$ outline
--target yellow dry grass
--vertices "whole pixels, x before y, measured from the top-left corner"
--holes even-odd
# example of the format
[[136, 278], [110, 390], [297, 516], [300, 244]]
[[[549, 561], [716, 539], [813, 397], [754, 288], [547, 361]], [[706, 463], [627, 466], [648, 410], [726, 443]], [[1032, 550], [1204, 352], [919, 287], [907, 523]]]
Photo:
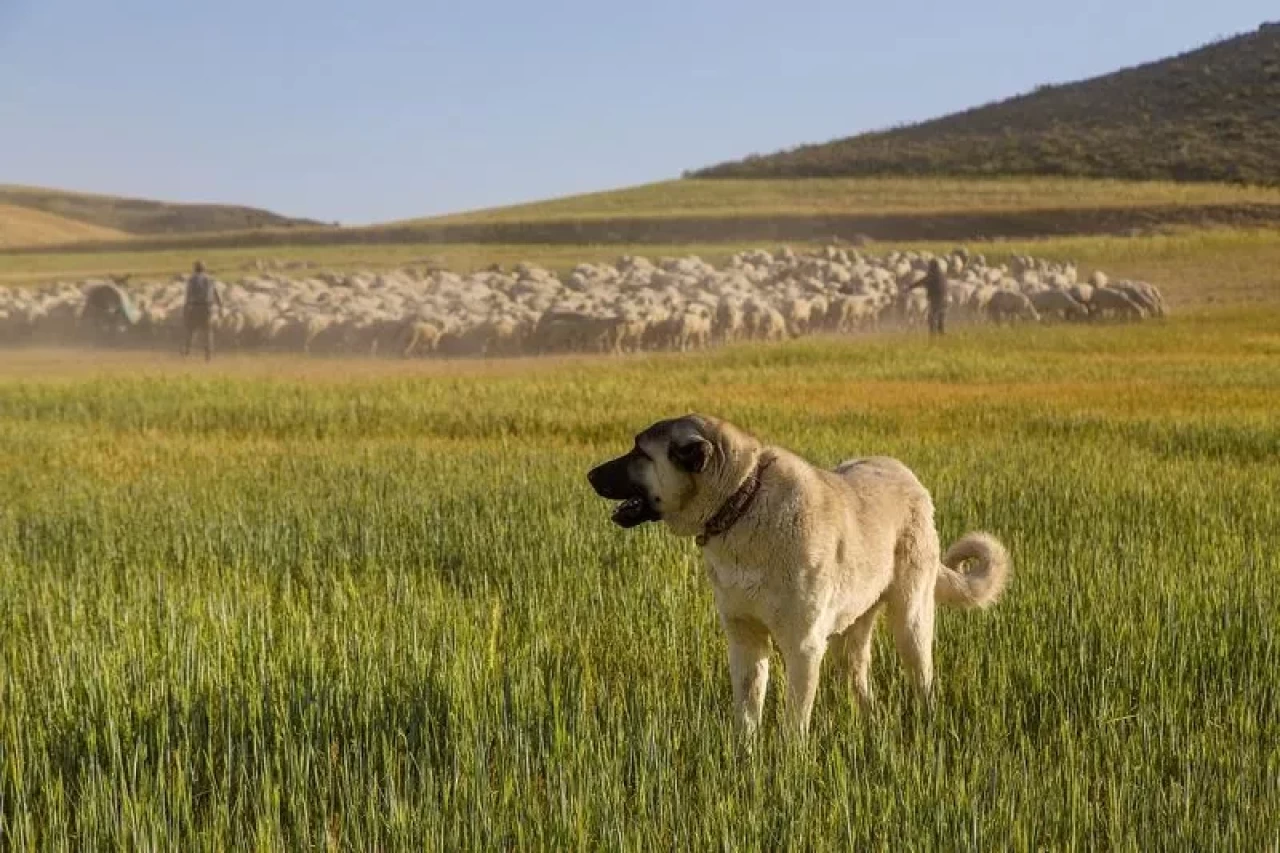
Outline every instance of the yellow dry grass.
[[17, 205], [0, 204], [0, 248], [27, 246], [53, 245], [83, 240], [127, 239], [128, 235], [118, 230], [77, 221], [41, 211]]

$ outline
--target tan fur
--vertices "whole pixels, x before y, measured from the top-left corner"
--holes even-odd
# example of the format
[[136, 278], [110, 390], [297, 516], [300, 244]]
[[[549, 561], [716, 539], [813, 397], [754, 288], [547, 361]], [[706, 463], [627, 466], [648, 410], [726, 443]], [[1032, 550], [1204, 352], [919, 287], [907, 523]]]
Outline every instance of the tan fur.
[[[847, 663], [859, 704], [865, 709], [873, 703], [869, 674], [873, 626], [882, 609], [886, 613], [900, 657], [917, 691], [927, 701], [933, 680], [932, 649], [935, 603], [968, 608], [989, 606], [997, 600], [1006, 583], [1011, 561], [1004, 547], [988, 533], [969, 533], [941, 555], [931, 495], [906, 466], [888, 457], [848, 460], [829, 472], [782, 448], [767, 446], [730, 423], [694, 414], [645, 431], [636, 443], [647, 457], [637, 475], [670, 530], [678, 536], [695, 536], [740, 487], [763, 457], [774, 460], [762, 473], [758, 495], [728, 532], [711, 538], [703, 548], [707, 571], [728, 644], [737, 722], [749, 733], [759, 727], [767, 685], [771, 644], [778, 645], [788, 672], [788, 718], [794, 730], [807, 731], [824, 654], [831, 648]], [[691, 474], [672, 459], [671, 447], [703, 439], [711, 446], [705, 470]], [[960, 570], [966, 561], [977, 564], [967, 574]]]

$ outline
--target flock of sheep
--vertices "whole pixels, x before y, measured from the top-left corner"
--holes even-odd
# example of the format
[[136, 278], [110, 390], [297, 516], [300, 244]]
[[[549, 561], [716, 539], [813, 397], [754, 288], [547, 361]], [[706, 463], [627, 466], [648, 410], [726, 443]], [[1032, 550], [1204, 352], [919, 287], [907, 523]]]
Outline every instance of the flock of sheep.
[[[776, 341], [807, 334], [858, 332], [885, 324], [924, 325], [928, 307], [921, 281], [933, 256], [926, 252], [893, 252], [879, 257], [832, 246], [812, 253], [744, 251], [719, 269], [696, 257], [664, 258], [655, 263], [641, 257], [623, 257], [613, 264], [580, 264], [564, 277], [528, 264], [467, 274], [413, 268], [383, 273], [317, 273], [304, 279], [259, 273], [238, 282], [218, 284], [224, 306], [214, 319], [218, 347], [334, 354], [414, 356], [509, 356], [550, 353], [687, 350], [740, 340]], [[1141, 281], [1110, 281], [1101, 271], [1081, 279], [1075, 265], [1021, 256], [996, 266], [960, 248], [942, 258], [948, 272], [950, 321], [1025, 322], [1131, 320], [1164, 316], [1167, 307], [1157, 287]], [[183, 334], [184, 277], [163, 283], [86, 282], [0, 289], [0, 344], [109, 343], [133, 346], [176, 347]]]

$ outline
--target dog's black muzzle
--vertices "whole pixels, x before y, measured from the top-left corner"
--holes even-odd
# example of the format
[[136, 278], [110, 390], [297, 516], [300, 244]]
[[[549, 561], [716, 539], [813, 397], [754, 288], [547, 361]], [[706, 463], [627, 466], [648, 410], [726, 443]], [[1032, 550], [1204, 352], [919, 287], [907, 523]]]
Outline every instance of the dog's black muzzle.
[[661, 516], [653, 507], [645, 491], [632, 477], [631, 468], [636, 456], [633, 452], [595, 467], [588, 474], [588, 481], [598, 495], [609, 500], [621, 501], [612, 514], [612, 522], [624, 528], [631, 528], [641, 524], [660, 520]]

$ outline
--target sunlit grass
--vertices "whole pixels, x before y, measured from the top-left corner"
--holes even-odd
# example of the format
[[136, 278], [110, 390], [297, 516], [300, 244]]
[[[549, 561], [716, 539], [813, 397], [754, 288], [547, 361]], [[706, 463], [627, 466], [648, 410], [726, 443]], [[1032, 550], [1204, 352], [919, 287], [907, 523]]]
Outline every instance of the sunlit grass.
[[0, 248], [68, 243], [80, 240], [121, 239], [127, 236], [122, 232], [62, 217], [42, 211], [15, 205], [0, 203]]
[[568, 219], [606, 219], [618, 217], [669, 218], [700, 216], [768, 216], [978, 212], [1003, 212], [1027, 210], [1264, 203], [1280, 204], [1280, 189], [1219, 184], [1036, 177], [998, 178], [920, 178], [709, 179], [669, 181], [610, 191], [413, 221], [464, 223], [532, 222]]
[[[971, 330], [937, 346], [900, 338], [733, 348], [698, 356], [460, 365], [321, 366], [295, 358], [142, 368], [132, 357], [3, 372], [0, 387], [0, 815], [3, 847], [466, 849], [882, 848], [1268, 849], [1280, 831], [1280, 557], [1280, 346], [1274, 309], [1123, 328]], [[693, 409], [721, 413], [826, 465], [855, 454], [892, 453], [910, 464], [935, 493], [943, 539], [983, 526], [1009, 542], [1017, 567], [1008, 598], [988, 614], [943, 613], [938, 630], [938, 708], [921, 722], [886, 638], [876, 648], [879, 713], [860, 719], [831, 667], [819, 698], [812, 744], [799, 749], [779, 735], [778, 673], [761, 746], [752, 757], [738, 750], [727, 723], [730, 700], [724, 645], [694, 547], [654, 529], [628, 533], [613, 528], [582, 474], [650, 421]]]

